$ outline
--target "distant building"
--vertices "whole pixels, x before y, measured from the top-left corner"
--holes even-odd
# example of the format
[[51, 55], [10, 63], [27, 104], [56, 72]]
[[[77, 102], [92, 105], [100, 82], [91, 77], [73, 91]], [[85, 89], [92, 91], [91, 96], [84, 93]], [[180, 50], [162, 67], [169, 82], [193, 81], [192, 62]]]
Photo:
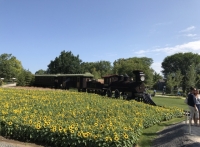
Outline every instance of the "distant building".
[[166, 80], [164, 79], [159, 79], [157, 83], [157, 87], [158, 89], [156, 90], [163, 90], [163, 87], [166, 86]]

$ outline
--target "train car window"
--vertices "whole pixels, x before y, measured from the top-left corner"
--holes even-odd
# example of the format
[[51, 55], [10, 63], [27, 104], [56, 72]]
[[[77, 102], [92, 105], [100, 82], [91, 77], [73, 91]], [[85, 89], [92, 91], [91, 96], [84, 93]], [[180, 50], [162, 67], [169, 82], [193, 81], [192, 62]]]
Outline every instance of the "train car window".
[[131, 76], [131, 81], [136, 82], [136, 76], [134, 74], [132, 78]]
[[118, 77], [112, 77], [111, 80], [113, 82], [118, 81]]

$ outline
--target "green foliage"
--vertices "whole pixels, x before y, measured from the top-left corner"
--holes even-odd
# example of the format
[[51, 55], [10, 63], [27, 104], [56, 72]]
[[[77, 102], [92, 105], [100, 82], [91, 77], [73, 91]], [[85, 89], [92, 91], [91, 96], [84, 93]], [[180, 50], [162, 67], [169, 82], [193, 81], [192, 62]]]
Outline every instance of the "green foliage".
[[25, 79], [25, 75], [23, 71], [21, 71], [17, 79], [17, 84], [15, 85], [20, 86], [25, 86], [26, 84]]
[[108, 61], [100, 61], [96, 62], [85, 62], [81, 63], [81, 65], [82, 73], [89, 72], [93, 74], [96, 79], [100, 78], [105, 75], [111, 74], [112, 70], [111, 72], [112, 67], [110, 62]]
[[114, 64], [113, 69], [113, 73], [116, 74], [126, 74], [133, 78], [134, 80], [134, 75], [132, 71], [135, 70], [140, 70], [144, 72], [145, 74], [145, 80], [146, 78], [145, 82], [147, 85], [151, 87], [153, 84], [153, 71], [150, 67], [152, 63], [153, 62], [151, 58], [145, 58], [147, 57], [139, 58], [135, 57], [133, 58], [123, 59], [119, 59], [115, 61], [114, 60], [113, 66]]
[[173, 91], [173, 89], [175, 85], [175, 79], [173, 74], [168, 74], [167, 77], [166, 90], [167, 93], [172, 93]]
[[18, 76], [21, 70], [23, 69], [20, 61], [16, 59], [17, 58], [11, 55], [13, 54], [1, 54], [0, 57], [0, 78], [4, 78], [5, 81], [10, 81], [12, 77], [13, 78], [18, 78]]
[[39, 70], [34, 73], [40, 75], [47, 74], [47, 71], [46, 71], [42, 69]]
[[65, 52], [66, 51], [62, 51], [60, 55], [59, 56], [58, 58], [57, 56], [53, 62], [52, 60], [48, 66], [47, 73], [52, 74], [59, 74], [57, 73], [64, 74], [73, 74], [80, 73], [81, 71], [81, 67], [80, 65], [82, 61], [79, 59], [79, 55], [75, 56], [73, 55], [71, 51]]
[[181, 99], [184, 97], [176, 96], [169, 96], [163, 95], [165, 96], [157, 96], [153, 97], [153, 101], [157, 104], [156, 105], [160, 106], [171, 107], [177, 107], [184, 110], [188, 110], [188, 105], [184, 103], [184, 99]]
[[[200, 55], [189, 52], [190, 53], [179, 53], [166, 57], [162, 63], [163, 73], [166, 76], [171, 73], [176, 73], [177, 70], [180, 70], [180, 73], [183, 77], [180, 84], [183, 89], [183, 92], [185, 92], [186, 88], [187, 88], [193, 85], [200, 85], [199, 83], [198, 74], [200, 74], [200, 71], [198, 67], [200, 67]], [[198, 73], [195, 76], [194, 72]], [[197, 80], [196, 81], [196, 82], [193, 81]]]
[[17, 86], [32, 86], [34, 82], [34, 75], [28, 70], [22, 70], [19, 75], [17, 81]]

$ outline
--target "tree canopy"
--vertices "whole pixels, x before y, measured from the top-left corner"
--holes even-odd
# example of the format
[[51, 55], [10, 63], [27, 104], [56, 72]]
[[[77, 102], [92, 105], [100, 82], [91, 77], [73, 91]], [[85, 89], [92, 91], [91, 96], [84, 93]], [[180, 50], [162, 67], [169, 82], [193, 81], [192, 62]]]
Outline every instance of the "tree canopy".
[[146, 85], [147, 83], [150, 87], [150, 85], [152, 86], [153, 82], [152, 84], [153, 76], [153, 69], [150, 68], [150, 67], [153, 62], [154, 61], [150, 58], [142, 57], [143, 58], [132, 57], [134, 58], [123, 59], [119, 59], [114, 61], [113, 66], [113, 73], [118, 74], [124, 74], [122, 75], [126, 74], [130, 76], [130, 77], [134, 77], [134, 75], [132, 71], [135, 70], [140, 70], [144, 72], [146, 76]]
[[[179, 77], [179, 84], [183, 89], [184, 93], [186, 89], [187, 88], [191, 86], [195, 86], [198, 85], [197, 81], [199, 81], [198, 79], [200, 72], [200, 70], [197, 68], [195, 67], [200, 67], [200, 55], [193, 53], [190, 52], [186, 53], [179, 53], [169, 56], [168, 56], [163, 60], [162, 65], [163, 71], [162, 71], [166, 78], [168, 74], [174, 74], [175, 78]], [[183, 78], [181, 79], [180, 80], [180, 75]], [[176, 72], [179, 71], [179, 73]]]
[[23, 68], [21, 62], [18, 60], [17, 60], [15, 56], [12, 56], [12, 54], [8, 54], [4, 53], [5, 54], [1, 54], [0, 57], [0, 77], [5, 79], [6, 80], [10, 80], [12, 78], [17, 78], [19, 74]]
[[96, 62], [85, 62], [81, 63], [81, 68], [83, 73], [85, 72], [89, 72], [93, 74], [96, 79], [100, 78], [105, 75], [110, 74], [111, 74], [112, 66], [110, 62], [108, 61], [100, 61]]
[[54, 59], [56, 60], [51, 61], [49, 65], [48, 66], [47, 72], [50, 74], [59, 74], [57, 73], [64, 74], [73, 74], [80, 73], [81, 71], [81, 67], [80, 65], [82, 61], [83, 60], [79, 59], [79, 55], [75, 56], [73, 55], [71, 51], [62, 51], [60, 55], [59, 56]]

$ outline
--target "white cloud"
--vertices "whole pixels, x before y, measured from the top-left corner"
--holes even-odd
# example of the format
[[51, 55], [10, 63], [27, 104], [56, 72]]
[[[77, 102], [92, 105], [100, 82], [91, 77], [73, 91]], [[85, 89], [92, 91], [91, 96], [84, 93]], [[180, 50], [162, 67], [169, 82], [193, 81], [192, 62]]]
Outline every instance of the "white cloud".
[[198, 35], [196, 34], [186, 34], [185, 36], [190, 37], [194, 37]]
[[152, 64], [151, 67], [153, 69], [157, 72], [155, 73], [160, 73], [158, 74], [162, 75], [161, 71], [163, 70], [161, 67], [161, 62], [156, 62]]
[[187, 28], [180, 31], [181, 32], [189, 32], [195, 29], [197, 27], [193, 26], [191, 26]]
[[180, 52], [195, 52], [200, 53], [200, 40], [196, 40], [198, 41], [194, 41], [183, 44], [178, 45], [169, 47], [158, 48], [149, 50], [140, 50], [133, 53], [139, 55], [144, 55], [148, 53], [166, 53], [167, 55], [172, 54], [174, 54]]

